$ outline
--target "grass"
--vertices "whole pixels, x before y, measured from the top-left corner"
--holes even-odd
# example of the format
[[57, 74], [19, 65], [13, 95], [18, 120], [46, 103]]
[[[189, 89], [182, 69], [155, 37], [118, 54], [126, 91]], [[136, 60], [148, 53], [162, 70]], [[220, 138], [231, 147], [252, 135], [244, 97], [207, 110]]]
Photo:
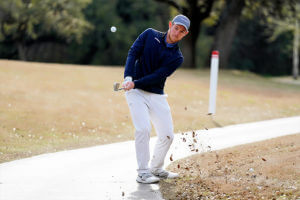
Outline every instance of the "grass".
[[[125, 98], [122, 92], [114, 92], [112, 86], [115, 81], [121, 82], [124, 68], [120, 67], [101, 66], [103, 67], [36, 63], [0, 60], [0, 163], [44, 153], [129, 140], [134, 139], [134, 131]], [[221, 70], [218, 84], [217, 113], [213, 118], [215, 122], [222, 126], [233, 124], [300, 115], [300, 89], [299, 85], [281, 83], [246, 72]], [[175, 132], [215, 127], [216, 125], [207, 115], [208, 110], [209, 70], [186, 70], [180, 69], [167, 80], [165, 91], [168, 95], [168, 100], [172, 110]]]

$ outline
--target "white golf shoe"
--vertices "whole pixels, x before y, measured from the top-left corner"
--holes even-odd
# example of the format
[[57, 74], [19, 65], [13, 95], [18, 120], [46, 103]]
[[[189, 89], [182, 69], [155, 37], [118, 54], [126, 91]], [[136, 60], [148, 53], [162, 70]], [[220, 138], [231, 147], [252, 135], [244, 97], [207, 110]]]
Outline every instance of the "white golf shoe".
[[177, 173], [171, 172], [161, 169], [157, 169], [155, 170], [151, 170], [151, 173], [155, 176], [161, 179], [165, 179], [167, 178], [171, 179], [178, 178], [179, 176], [179, 174]]
[[143, 174], [139, 174], [136, 180], [139, 183], [150, 184], [154, 183], [158, 183], [160, 179], [159, 178], [154, 176], [150, 173], [141, 173]]

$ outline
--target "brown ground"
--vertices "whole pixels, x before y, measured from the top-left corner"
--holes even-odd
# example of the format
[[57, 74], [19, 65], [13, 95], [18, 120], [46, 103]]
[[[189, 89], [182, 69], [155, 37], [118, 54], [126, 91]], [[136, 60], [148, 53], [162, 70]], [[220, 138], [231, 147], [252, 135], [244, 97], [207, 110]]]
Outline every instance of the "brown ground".
[[175, 180], [169, 180], [161, 181], [160, 188], [165, 199], [194, 199], [288, 199], [300, 199], [300, 134], [296, 134], [251, 144], [243, 145], [223, 150], [196, 155], [179, 161], [173, 162], [168, 168], [174, 171], [179, 172], [182, 178]]

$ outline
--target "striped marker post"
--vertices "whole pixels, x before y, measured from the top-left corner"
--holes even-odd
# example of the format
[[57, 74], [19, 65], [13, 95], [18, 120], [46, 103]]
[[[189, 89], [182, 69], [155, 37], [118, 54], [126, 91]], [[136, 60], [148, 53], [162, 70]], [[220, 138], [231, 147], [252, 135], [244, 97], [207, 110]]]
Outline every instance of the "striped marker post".
[[219, 59], [219, 52], [217, 51], [213, 51], [211, 57], [211, 62], [210, 79], [210, 83], [209, 100], [209, 104], [208, 115], [211, 115], [215, 114], [216, 110], [216, 104], [217, 86], [218, 77]]

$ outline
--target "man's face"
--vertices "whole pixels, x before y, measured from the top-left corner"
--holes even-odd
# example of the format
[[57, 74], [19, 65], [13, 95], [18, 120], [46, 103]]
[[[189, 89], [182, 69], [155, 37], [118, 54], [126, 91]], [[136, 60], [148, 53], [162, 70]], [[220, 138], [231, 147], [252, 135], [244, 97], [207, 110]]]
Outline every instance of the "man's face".
[[175, 24], [172, 24], [172, 22], [169, 22], [169, 30], [168, 32], [169, 38], [168, 38], [170, 43], [175, 43], [179, 41], [185, 36], [189, 33], [188, 32], [185, 28], [184, 26]]

